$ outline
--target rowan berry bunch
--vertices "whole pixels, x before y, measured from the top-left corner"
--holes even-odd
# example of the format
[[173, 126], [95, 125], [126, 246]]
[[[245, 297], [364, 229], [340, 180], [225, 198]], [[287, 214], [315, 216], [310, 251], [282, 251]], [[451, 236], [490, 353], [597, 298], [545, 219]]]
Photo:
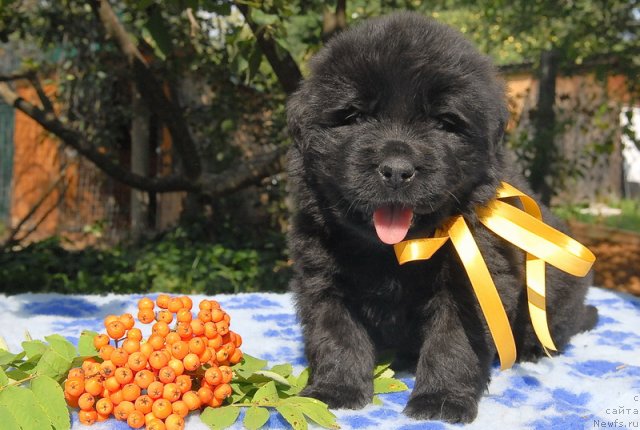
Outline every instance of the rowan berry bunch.
[[232, 393], [230, 382], [234, 374], [230, 366], [239, 362], [242, 358], [240, 347], [243, 338], [229, 329], [230, 317], [215, 300], [202, 300], [195, 318], [192, 301], [188, 296], [176, 297], [160, 294], [155, 301], [143, 297], [138, 303], [138, 321], [144, 324], [153, 324], [148, 339], [143, 339], [142, 331], [136, 327], [132, 314], [108, 315], [103, 322], [107, 333], [95, 335], [93, 342], [100, 358], [86, 358], [80, 368], [71, 369], [64, 384], [65, 399], [70, 406], [79, 408], [79, 422], [88, 425], [105, 420], [112, 416], [126, 422], [133, 428], [145, 427], [149, 430], [176, 430], [184, 428], [184, 419], [189, 412], [208, 406], [219, 407]]

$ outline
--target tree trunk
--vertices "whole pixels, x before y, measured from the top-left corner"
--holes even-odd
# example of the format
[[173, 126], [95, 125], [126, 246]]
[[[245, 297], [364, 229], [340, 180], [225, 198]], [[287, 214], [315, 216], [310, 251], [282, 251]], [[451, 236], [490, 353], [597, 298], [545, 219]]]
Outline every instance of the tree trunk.
[[558, 152], [555, 142], [555, 114], [554, 110], [556, 95], [557, 61], [557, 53], [551, 50], [541, 52], [540, 64], [538, 98], [534, 121], [533, 156], [529, 180], [533, 190], [538, 193], [543, 203], [549, 205], [553, 192], [551, 184], [551, 178], [554, 173], [553, 169], [557, 164]]
[[[149, 164], [150, 156], [149, 152], [150, 118], [150, 114], [138, 91], [134, 88], [132, 96], [132, 106], [131, 141], [131, 172], [145, 177], [149, 177]], [[130, 229], [133, 241], [138, 241], [149, 228], [148, 219], [149, 221], [149, 193], [132, 188], [131, 190], [130, 211]]]

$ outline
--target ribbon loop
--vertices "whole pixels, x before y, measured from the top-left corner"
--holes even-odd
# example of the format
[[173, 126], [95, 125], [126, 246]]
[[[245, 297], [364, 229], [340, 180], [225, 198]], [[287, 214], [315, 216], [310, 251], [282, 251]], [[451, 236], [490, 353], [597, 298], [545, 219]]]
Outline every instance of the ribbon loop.
[[[478, 208], [476, 212], [481, 223], [499, 236], [526, 252], [526, 276], [528, 307], [534, 331], [545, 350], [557, 350], [549, 330], [546, 311], [545, 262], [575, 276], [586, 276], [595, 260], [595, 256], [583, 245], [543, 222], [541, 210], [534, 199], [508, 184], [503, 182], [498, 190], [496, 198], [486, 207]], [[410, 261], [429, 259], [450, 238], [465, 268], [497, 349], [502, 369], [510, 368], [516, 360], [515, 342], [508, 319], [494, 283], [471, 232], [462, 216], [454, 216], [445, 223], [443, 228], [436, 231], [435, 237], [403, 241], [393, 246], [400, 265]], [[517, 197], [523, 205], [523, 211], [498, 199]]]

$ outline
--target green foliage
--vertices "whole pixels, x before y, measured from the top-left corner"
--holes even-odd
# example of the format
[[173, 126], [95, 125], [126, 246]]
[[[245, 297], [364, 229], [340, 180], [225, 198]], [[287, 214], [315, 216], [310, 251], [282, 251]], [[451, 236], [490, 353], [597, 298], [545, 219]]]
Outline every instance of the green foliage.
[[640, 233], [640, 201], [631, 199], [623, 199], [618, 201], [612, 201], [607, 203], [607, 207], [618, 209], [621, 211], [619, 215], [607, 215], [607, 216], [588, 213], [584, 210], [588, 208], [587, 204], [579, 205], [566, 205], [554, 207], [553, 212], [561, 218], [570, 221], [577, 221], [585, 223], [604, 225], [610, 227], [637, 232]]
[[256, 247], [256, 242], [249, 244], [255, 247], [237, 248], [207, 241], [200, 231], [195, 230], [188, 232], [180, 227], [138, 247], [124, 246], [101, 250], [91, 248], [73, 252], [64, 250], [58, 241], [53, 239], [32, 244], [21, 250], [0, 252], [0, 292], [11, 294], [26, 292], [93, 293], [99, 294], [108, 292], [123, 293], [158, 291], [174, 293], [204, 293], [208, 294], [271, 290], [284, 291], [287, 285], [288, 270], [284, 261], [284, 246], [282, 242], [266, 249]]

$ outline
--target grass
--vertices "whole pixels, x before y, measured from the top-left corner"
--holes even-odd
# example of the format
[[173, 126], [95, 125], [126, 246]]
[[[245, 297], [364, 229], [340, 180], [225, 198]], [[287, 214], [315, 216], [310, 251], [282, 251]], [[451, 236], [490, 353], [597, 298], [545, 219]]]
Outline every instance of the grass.
[[621, 210], [621, 214], [607, 216], [581, 213], [581, 210], [586, 209], [589, 205], [569, 205], [557, 206], [552, 209], [555, 214], [561, 218], [568, 221], [576, 221], [591, 224], [602, 225], [619, 229], [632, 231], [640, 233], [640, 200], [623, 199], [622, 200], [607, 202], [606, 205], [612, 208], [616, 208]]

